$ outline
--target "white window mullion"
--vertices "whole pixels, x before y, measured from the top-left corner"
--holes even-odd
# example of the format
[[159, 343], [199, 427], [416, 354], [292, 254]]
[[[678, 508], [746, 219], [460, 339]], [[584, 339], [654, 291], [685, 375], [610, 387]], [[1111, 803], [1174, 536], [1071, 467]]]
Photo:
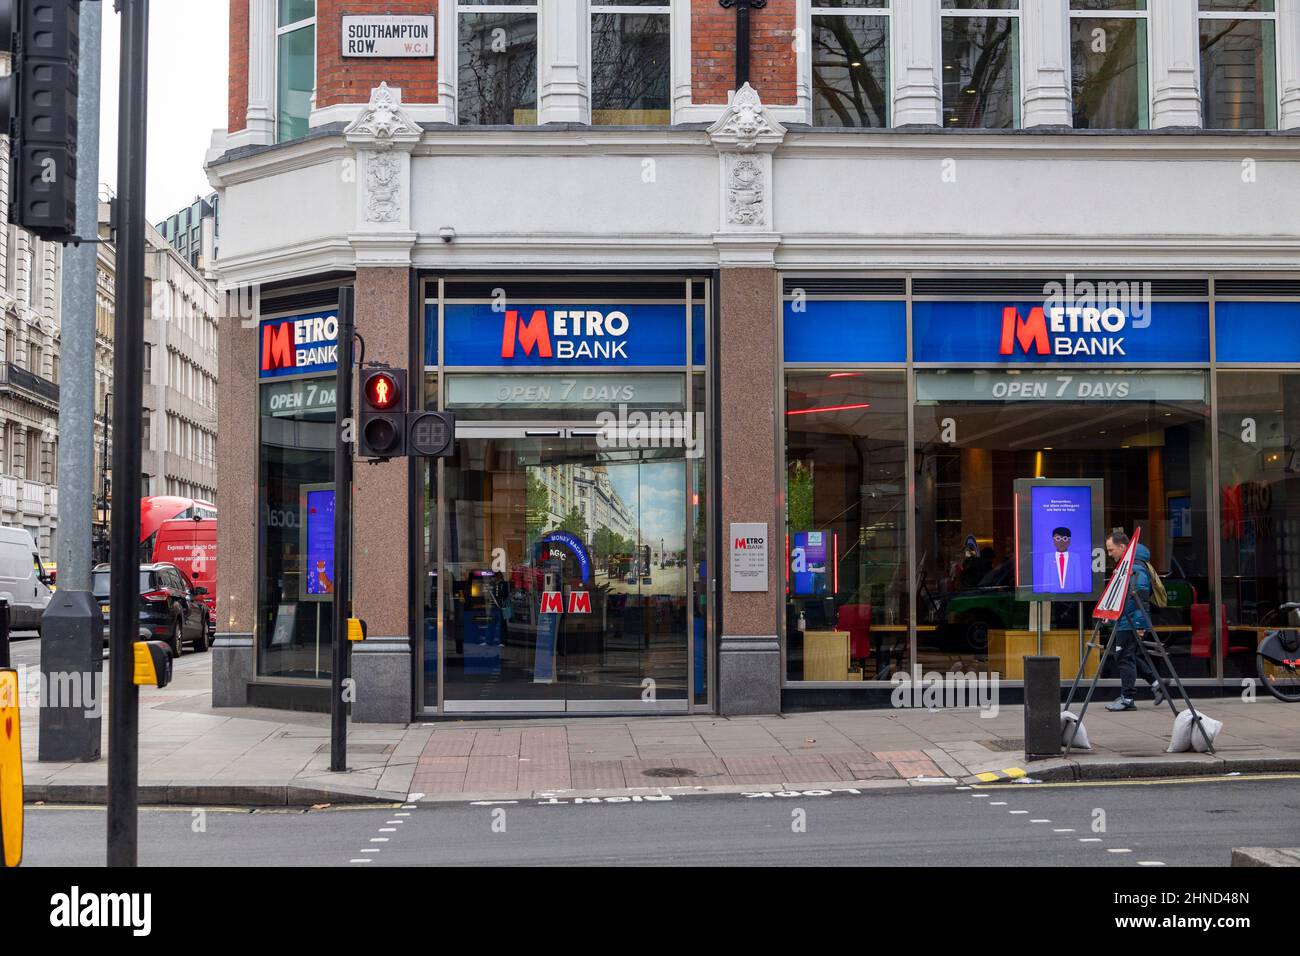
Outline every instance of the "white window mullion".
[[588, 0], [540, 0], [538, 7], [538, 123], [590, 123], [590, 6]]
[[1066, 4], [1030, 2], [1023, 5], [1021, 37], [1022, 55], [1022, 125], [1026, 128], [1045, 126], [1072, 126], [1073, 114], [1070, 81], [1070, 35]]
[[1279, 84], [1279, 129], [1300, 129], [1300, 0], [1277, 0], [1277, 29]]
[[1149, 27], [1151, 58], [1151, 128], [1186, 127], [1199, 127], [1201, 123], [1198, 4], [1193, 0], [1151, 4]]

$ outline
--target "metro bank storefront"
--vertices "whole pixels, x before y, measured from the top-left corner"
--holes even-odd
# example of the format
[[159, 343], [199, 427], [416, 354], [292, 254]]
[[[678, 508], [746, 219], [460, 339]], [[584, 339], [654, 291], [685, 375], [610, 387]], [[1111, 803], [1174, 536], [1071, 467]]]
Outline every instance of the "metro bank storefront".
[[[1065, 680], [1076, 673], [1091, 604], [1018, 602], [1014, 577], [1014, 481], [1029, 478], [1101, 478], [1104, 527], [1139, 528], [1170, 595], [1156, 619], [1182, 677], [1203, 692], [1237, 691], [1254, 673], [1259, 634], [1300, 589], [1300, 280], [1215, 274], [769, 273], [779, 284], [766, 365], [752, 359], [765, 350], [721, 334], [716, 273], [557, 276], [411, 273], [406, 324], [412, 403], [457, 413], [456, 456], [378, 466], [406, 470], [405, 492], [357, 500], [357, 613], [368, 617], [366, 580], [404, 598], [410, 639], [378, 635], [353, 648], [354, 720], [493, 714], [729, 712], [730, 694], [779, 700], [782, 708], [886, 705], [898, 675], [915, 671], [998, 673], [1005, 703], [1017, 701], [1023, 654], [1057, 655]], [[230, 702], [321, 707], [330, 663], [332, 546], [317, 529], [332, 497], [334, 407], [331, 318], [336, 316], [338, 282], [263, 292], [259, 353], [257, 630], [243, 646], [251, 676]], [[728, 364], [771, 379], [775, 459], [746, 458], [725, 435], [738, 410], [723, 400]], [[764, 587], [773, 599], [776, 667], [728, 669], [725, 608], [736, 592]], [[738, 516], [719, 507], [727, 482], [759, 478], [771, 463], [771, 510]], [[736, 518], [767, 539], [766, 581], [739, 585]], [[406, 540], [360, 546], [367, 506], [405, 515]], [[405, 549], [402, 581], [383, 581], [395, 548]]]

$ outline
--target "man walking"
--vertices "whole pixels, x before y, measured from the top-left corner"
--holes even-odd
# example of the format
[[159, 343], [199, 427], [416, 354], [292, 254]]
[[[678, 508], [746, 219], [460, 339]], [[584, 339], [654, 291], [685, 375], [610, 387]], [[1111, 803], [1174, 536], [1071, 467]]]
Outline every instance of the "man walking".
[[[1138, 676], [1151, 683], [1156, 705], [1163, 701], [1166, 692], [1158, 676], [1151, 668], [1137, 643], [1151, 625], [1142, 605], [1149, 607], [1152, 587], [1148, 564], [1150, 553], [1146, 546], [1140, 543], [1135, 547], [1132, 571], [1132, 588], [1142, 598], [1141, 603], [1130, 595], [1126, 602], [1124, 614], [1115, 622], [1114, 646], [1121, 683], [1121, 695], [1105, 707], [1109, 711], [1136, 710], [1134, 695]], [[1130, 539], [1122, 528], [1114, 528], [1106, 539], [1106, 550], [1116, 563], [1122, 559]]]

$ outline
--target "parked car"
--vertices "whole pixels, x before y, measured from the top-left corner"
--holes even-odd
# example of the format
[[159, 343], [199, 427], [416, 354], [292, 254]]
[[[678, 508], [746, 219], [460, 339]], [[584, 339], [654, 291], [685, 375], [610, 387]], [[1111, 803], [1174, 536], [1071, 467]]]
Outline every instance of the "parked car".
[[[196, 652], [206, 652], [210, 645], [209, 612], [200, 599], [208, 593], [206, 588], [193, 585], [183, 571], [170, 563], [153, 563], [139, 566], [140, 608], [140, 627], [151, 639], [167, 641], [175, 658], [181, 656], [185, 644], [191, 644]], [[108, 635], [111, 571], [107, 564], [95, 567], [92, 585], [93, 594], [100, 601], [105, 627], [105, 641]]]
[[13, 630], [40, 630], [41, 617], [51, 598], [50, 579], [42, 564], [33, 538], [26, 529], [17, 527], [0, 527], [0, 598], [9, 601], [10, 625]]

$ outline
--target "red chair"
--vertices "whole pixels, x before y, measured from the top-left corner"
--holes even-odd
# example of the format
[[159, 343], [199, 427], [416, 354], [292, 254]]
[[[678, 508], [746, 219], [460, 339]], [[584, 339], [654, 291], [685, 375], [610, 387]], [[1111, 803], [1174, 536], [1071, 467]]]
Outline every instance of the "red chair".
[[1209, 604], [1200, 603], [1191, 605], [1190, 610], [1191, 639], [1190, 650], [1190, 657], [1194, 659], [1209, 659], [1213, 656], [1212, 637], [1212, 624]]
[[850, 660], [863, 660], [871, 656], [870, 632], [871, 624], [871, 604], [847, 604], [840, 607], [837, 616], [837, 627], [850, 633]]

